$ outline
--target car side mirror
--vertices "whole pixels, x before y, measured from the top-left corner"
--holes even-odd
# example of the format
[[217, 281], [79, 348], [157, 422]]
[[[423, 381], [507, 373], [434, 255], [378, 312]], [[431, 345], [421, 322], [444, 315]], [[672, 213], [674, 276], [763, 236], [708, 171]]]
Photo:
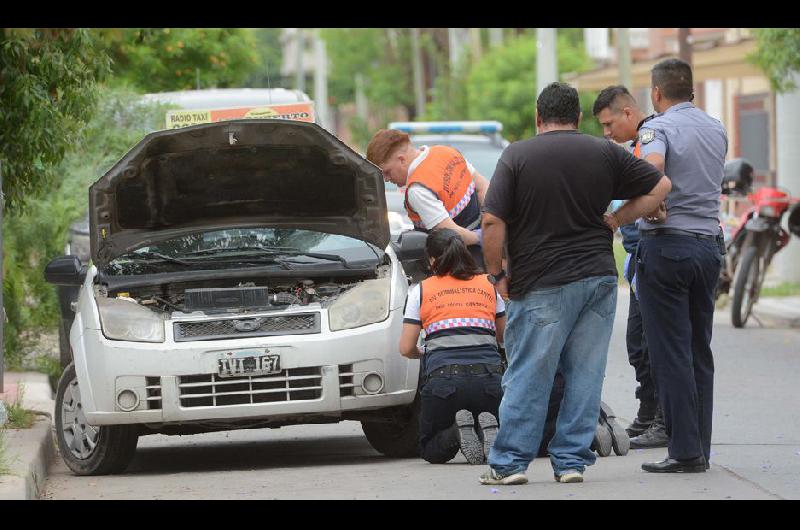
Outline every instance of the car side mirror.
[[85, 279], [88, 267], [82, 265], [78, 257], [73, 255], [59, 257], [54, 259], [47, 264], [44, 272], [45, 280], [49, 283], [56, 285], [77, 286], [82, 285]]
[[397, 242], [392, 244], [398, 258], [401, 262], [425, 259], [425, 246], [428, 234], [420, 231], [406, 231], [401, 234]]

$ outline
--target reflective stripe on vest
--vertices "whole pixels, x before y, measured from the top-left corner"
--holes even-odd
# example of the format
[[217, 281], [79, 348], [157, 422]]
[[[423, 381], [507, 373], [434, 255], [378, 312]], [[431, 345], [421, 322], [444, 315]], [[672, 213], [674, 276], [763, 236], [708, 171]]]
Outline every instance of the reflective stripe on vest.
[[448, 276], [434, 276], [423, 281], [421, 287], [420, 315], [422, 327], [426, 332], [426, 346], [429, 351], [453, 348], [478, 347], [496, 347], [495, 329], [496, 295], [494, 288], [485, 275], [477, 275], [469, 280], [461, 280]]
[[[470, 204], [475, 192], [475, 186], [464, 157], [455, 149], [450, 146], [430, 146], [425, 157], [408, 178], [406, 185], [405, 206], [410, 219], [417, 227], [422, 227], [422, 219], [410, 206], [408, 199], [408, 191], [413, 183], [419, 184], [430, 190], [443, 204], [450, 217], [455, 218]], [[467, 219], [464, 226], [474, 223], [474, 219]]]

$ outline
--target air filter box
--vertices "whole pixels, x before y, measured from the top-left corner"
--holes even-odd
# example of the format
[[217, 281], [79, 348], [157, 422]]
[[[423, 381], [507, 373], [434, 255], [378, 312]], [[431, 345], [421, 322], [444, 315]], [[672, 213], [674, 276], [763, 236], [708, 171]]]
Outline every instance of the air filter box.
[[209, 312], [224, 311], [234, 309], [249, 309], [266, 308], [270, 306], [268, 299], [268, 287], [237, 287], [235, 288], [211, 288], [189, 289], [185, 291], [184, 307], [187, 312], [198, 311]]

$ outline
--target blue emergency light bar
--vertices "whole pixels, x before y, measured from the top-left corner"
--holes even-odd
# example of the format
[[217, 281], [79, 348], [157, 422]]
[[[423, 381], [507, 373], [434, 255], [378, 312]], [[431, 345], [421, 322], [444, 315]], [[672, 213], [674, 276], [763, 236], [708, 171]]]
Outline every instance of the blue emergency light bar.
[[501, 123], [496, 121], [453, 121], [451, 122], [393, 122], [389, 124], [389, 128], [412, 134], [434, 134], [457, 133], [471, 133], [492, 134], [499, 133], [503, 128]]

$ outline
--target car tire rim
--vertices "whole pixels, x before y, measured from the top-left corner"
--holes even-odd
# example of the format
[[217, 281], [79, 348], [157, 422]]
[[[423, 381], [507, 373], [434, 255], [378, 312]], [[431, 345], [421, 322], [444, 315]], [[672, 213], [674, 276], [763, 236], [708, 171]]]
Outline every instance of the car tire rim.
[[77, 378], [74, 378], [69, 384], [64, 394], [61, 405], [62, 413], [62, 436], [65, 444], [74, 458], [84, 461], [93, 455], [98, 444], [100, 433], [100, 428], [88, 424], [83, 410]]

